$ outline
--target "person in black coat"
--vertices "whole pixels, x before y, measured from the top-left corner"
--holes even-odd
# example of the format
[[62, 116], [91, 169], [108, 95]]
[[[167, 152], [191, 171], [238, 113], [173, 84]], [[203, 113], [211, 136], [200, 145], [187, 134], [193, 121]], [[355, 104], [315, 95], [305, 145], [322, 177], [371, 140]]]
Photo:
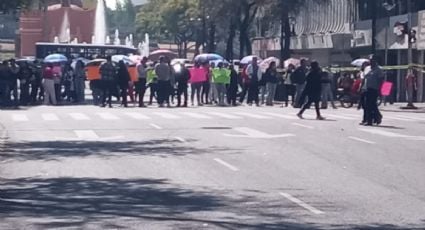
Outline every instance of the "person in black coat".
[[[177, 86], [177, 98], [178, 104], [177, 102], [177, 107], [187, 107], [188, 97], [188, 84], [190, 77], [190, 73], [188, 69], [183, 65], [185, 64], [179, 64], [179, 66], [175, 68], [175, 74]], [[183, 95], [183, 106], [182, 103], [182, 99], [181, 101]]]
[[304, 104], [301, 110], [297, 115], [300, 119], [303, 119], [303, 114], [306, 109], [310, 107], [313, 102], [316, 110], [317, 120], [324, 120], [320, 113], [320, 109], [319, 104], [321, 97], [321, 77], [322, 75], [320, 67], [318, 62], [312, 62], [311, 65], [311, 70], [308, 74], [306, 78], [306, 86], [303, 93], [307, 96], [308, 96], [308, 100], [306, 104]]
[[123, 61], [120, 61], [118, 67], [118, 84], [120, 88], [121, 92], [120, 94], [122, 99], [122, 104], [124, 107], [128, 107], [127, 98], [127, 92], [129, 87], [129, 83], [131, 79], [127, 67]]
[[229, 68], [231, 72], [230, 77], [230, 83], [227, 87], [227, 98], [228, 104], [233, 106], [237, 106], [237, 98], [238, 88], [239, 76], [235, 69], [233, 65], [230, 65]]

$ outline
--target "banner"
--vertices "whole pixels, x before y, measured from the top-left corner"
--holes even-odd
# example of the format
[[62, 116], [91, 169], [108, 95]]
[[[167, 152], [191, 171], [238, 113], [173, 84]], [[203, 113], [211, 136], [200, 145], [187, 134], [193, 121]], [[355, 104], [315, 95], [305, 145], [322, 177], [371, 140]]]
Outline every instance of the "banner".
[[203, 68], [191, 68], [190, 71], [190, 82], [193, 83], [197, 83], [207, 81], [207, 71]]
[[417, 49], [420, 50], [425, 50], [425, 11], [419, 11], [418, 14], [418, 25], [417, 42]]

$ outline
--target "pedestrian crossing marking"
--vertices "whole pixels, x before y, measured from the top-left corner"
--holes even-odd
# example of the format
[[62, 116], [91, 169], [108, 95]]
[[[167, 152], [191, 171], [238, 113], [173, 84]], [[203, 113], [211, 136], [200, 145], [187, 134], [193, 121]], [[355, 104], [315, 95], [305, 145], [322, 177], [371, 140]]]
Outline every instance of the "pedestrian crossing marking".
[[140, 120], [147, 120], [151, 119], [151, 118], [143, 114], [138, 113], [134, 112], [129, 112], [124, 114], [126, 115], [133, 119]]
[[91, 140], [95, 139], [99, 139], [99, 136], [92, 130], [74, 130], [74, 132], [76, 135], [78, 139], [87, 140], [91, 139]]
[[105, 120], [119, 120], [120, 118], [110, 113], [97, 113], [98, 116]]
[[52, 113], [44, 113], [46, 114], [42, 114], [42, 117], [44, 121], [59, 121], [59, 120], [58, 116]]
[[90, 117], [89, 117], [86, 115], [82, 113], [70, 113], [69, 116], [75, 120], [79, 121], [90, 120], [91, 120]]
[[292, 120], [294, 120], [299, 119], [294, 116], [296, 115], [291, 116], [293, 115], [288, 115], [276, 113], [268, 112], [262, 112], [262, 114], [264, 114], [275, 117], [287, 119]]
[[270, 119], [272, 118], [260, 115], [250, 113], [244, 112], [234, 112], [234, 114], [240, 115], [252, 118], [259, 119]]
[[229, 114], [222, 113], [216, 112], [208, 112], [208, 114], [219, 117], [227, 119], [242, 119], [242, 117]]
[[26, 116], [28, 115], [22, 114], [13, 114], [12, 116], [12, 120], [14, 121], [21, 122], [25, 121], [29, 121], [28, 117]]
[[176, 115], [168, 113], [160, 112], [157, 112], [153, 113], [153, 114], [166, 119], [179, 119], [180, 117]]
[[181, 114], [188, 116], [192, 118], [201, 119], [212, 119], [212, 117], [198, 113], [186, 112], [182, 112]]
[[355, 118], [349, 117], [340, 115], [328, 114], [326, 114], [326, 116], [333, 118], [345, 120], [358, 120]]

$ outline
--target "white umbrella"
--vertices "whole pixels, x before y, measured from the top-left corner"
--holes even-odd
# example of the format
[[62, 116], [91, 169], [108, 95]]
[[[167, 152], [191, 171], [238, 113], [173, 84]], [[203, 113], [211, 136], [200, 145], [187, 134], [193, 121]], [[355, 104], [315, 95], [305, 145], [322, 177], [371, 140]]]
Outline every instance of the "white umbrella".
[[354, 60], [351, 64], [352, 66], [361, 67], [364, 63], [369, 62], [371, 61], [369, 59], [361, 58], [359, 59]]
[[245, 64], [250, 64], [255, 56], [257, 58], [259, 63], [263, 60], [262, 59], [255, 55], [249, 55], [251, 56], [247, 56], [243, 58], [240, 62], [242, 64], [247, 65]]

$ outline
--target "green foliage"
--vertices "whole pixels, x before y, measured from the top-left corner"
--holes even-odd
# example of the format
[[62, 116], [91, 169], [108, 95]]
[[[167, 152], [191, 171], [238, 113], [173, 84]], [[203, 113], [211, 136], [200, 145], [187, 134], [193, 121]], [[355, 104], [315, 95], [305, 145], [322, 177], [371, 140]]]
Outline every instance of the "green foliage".
[[28, 7], [31, 3], [31, 0], [0, 0], [0, 13], [12, 13], [19, 9]]
[[135, 26], [134, 26], [136, 19], [136, 9], [131, 0], [125, 0], [121, 2], [117, 1], [116, 9], [112, 10], [108, 8], [106, 11], [107, 23], [110, 30], [110, 33], [114, 33], [115, 29], [119, 29], [121, 34], [126, 34], [135, 33]]

